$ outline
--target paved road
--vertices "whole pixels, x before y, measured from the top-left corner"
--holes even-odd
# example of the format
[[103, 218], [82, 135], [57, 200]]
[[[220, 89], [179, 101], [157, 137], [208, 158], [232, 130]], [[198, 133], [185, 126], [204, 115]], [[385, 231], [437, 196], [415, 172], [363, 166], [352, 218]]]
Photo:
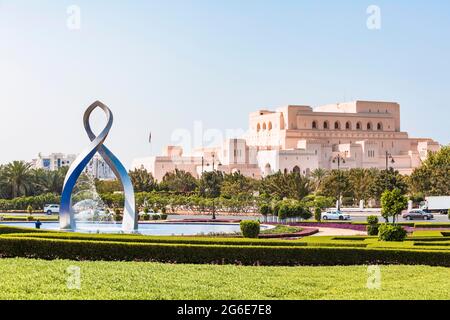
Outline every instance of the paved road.
[[[350, 213], [351, 221], [366, 221], [367, 216], [371, 215], [375, 215], [379, 216], [379, 221], [384, 221], [384, 220], [379, 213]], [[169, 215], [168, 219], [178, 220], [179, 219], [211, 219], [212, 215]], [[216, 215], [217, 219], [228, 219], [247, 220], [251, 220], [258, 219], [258, 216], [250, 216], [242, 215], [236, 216], [220, 215]], [[430, 223], [433, 222], [446, 223], [450, 223], [450, 221], [446, 215], [434, 214], [434, 220], [429, 221], [417, 220], [413, 221], [420, 222]], [[22, 213], [0, 213], [1, 214], [12, 216], [17, 215], [25, 215]], [[402, 218], [401, 217], [399, 222], [410, 222]]]

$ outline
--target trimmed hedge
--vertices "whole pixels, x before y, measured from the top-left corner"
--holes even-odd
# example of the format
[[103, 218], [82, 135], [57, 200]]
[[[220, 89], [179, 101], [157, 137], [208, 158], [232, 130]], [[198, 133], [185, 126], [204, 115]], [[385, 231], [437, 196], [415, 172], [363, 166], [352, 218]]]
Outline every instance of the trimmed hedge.
[[450, 223], [416, 223], [415, 222], [414, 227], [419, 228], [450, 228]]
[[6, 225], [0, 225], [0, 235], [5, 234], [11, 234], [30, 233], [31, 231], [35, 233], [34, 234], [38, 235], [41, 233], [50, 233], [54, 231], [48, 230], [36, 229], [24, 228], [14, 227]]
[[156, 236], [128, 235], [94, 234], [70, 233], [71, 232], [63, 233], [55, 232], [43, 234], [37, 233], [31, 233], [29, 229], [26, 233], [9, 234], [8, 237], [44, 239], [55, 240], [70, 240], [91, 241], [122, 242], [166, 244], [190, 244], [213, 245], [242, 245], [265, 246], [306, 246], [307, 243], [294, 240], [271, 240], [255, 239], [233, 238], [190, 237]]
[[438, 250], [416, 250], [365, 248], [350, 248], [258, 246], [199, 245], [185, 244], [169, 244], [93, 241], [82, 241], [47, 239], [26, 238], [2, 236], [0, 240], [0, 257], [19, 257], [47, 259], [94, 260], [121, 261], [153, 261], [175, 263], [212, 263], [229, 264], [258, 265], [350, 265], [373, 264], [414, 264], [438, 266], [450, 266], [450, 251]]
[[246, 221], [241, 221], [240, 224], [240, 229], [244, 238], [257, 238], [260, 232], [260, 221], [248, 220]]

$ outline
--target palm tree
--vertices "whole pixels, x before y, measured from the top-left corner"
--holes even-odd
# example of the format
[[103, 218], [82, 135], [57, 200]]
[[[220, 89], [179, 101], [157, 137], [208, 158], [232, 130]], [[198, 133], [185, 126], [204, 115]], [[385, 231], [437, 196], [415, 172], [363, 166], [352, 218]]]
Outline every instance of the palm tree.
[[50, 171], [42, 169], [37, 169], [32, 171], [34, 178], [34, 184], [35, 184], [34, 188], [36, 192], [40, 194], [45, 193], [55, 193], [60, 194], [62, 191], [64, 181], [66, 173], [67, 173], [68, 167], [63, 167], [55, 171]]
[[33, 177], [31, 168], [31, 164], [23, 161], [14, 161], [6, 165], [4, 169], [4, 177], [5, 181], [10, 185], [11, 190], [11, 194], [13, 198], [20, 196], [26, 195], [32, 192], [33, 184]]
[[322, 183], [328, 172], [324, 169], [322, 168], [318, 168], [313, 171], [312, 170], [311, 176], [313, 180], [313, 182], [315, 193], [317, 193], [320, 189], [322, 185]]

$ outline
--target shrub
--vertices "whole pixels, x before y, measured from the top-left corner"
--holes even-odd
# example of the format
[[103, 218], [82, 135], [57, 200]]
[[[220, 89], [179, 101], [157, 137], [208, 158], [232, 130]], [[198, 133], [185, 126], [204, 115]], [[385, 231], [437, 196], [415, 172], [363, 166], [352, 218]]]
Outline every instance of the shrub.
[[266, 216], [270, 213], [270, 209], [269, 205], [265, 204], [261, 204], [259, 208], [259, 211], [261, 215]]
[[278, 218], [281, 220], [283, 220], [287, 218], [289, 214], [290, 210], [290, 208], [287, 204], [283, 204], [279, 207], [278, 214]]
[[321, 214], [322, 210], [321, 209], [317, 207], [316, 209], [315, 207], [314, 214], [315, 220], [319, 222], [321, 221]]
[[405, 229], [398, 225], [384, 224], [380, 226], [379, 227], [379, 240], [382, 241], [403, 241], [406, 237], [407, 233]]
[[371, 215], [373, 216], [368, 216], [367, 219], [367, 223], [370, 225], [377, 225], [379, 221], [377, 216], [375, 216]]
[[159, 220], [160, 219], [160, 215], [158, 214], [153, 214], [152, 216], [152, 220]]
[[448, 218], [450, 221], [450, 209], [448, 209]]
[[27, 217], [27, 221], [33, 221], [34, 219], [34, 217], [30, 215], [28, 216]]
[[367, 234], [370, 236], [374, 236], [378, 235], [379, 231], [379, 227], [378, 224], [370, 224], [366, 226]]
[[167, 220], [168, 215], [166, 214], [161, 214], [160, 216], [161, 220]]
[[28, 205], [27, 209], [27, 213], [31, 215], [33, 212], [33, 207], [30, 205]]
[[240, 223], [240, 227], [242, 234], [245, 238], [257, 238], [260, 232], [260, 225], [259, 221], [248, 220], [246, 221], [241, 221]]
[[123, 219], [123, 215], [119, 213], [118, 215], [117, 212], [114, 216], [114, 220], [118, 222], [121, 222]]
[[149, 243], [74, 240], [42, 239], [23, 237], [5, 236], [0, 237], [0, 252], [2, 257], [20, 257], [48, 259], [89, 260], [124, 261], [153, 261], [173, 263], [215, 263], [253, 265], [345, 265], [396, 264], [444, 266], [450, 266], [450, 252], [441, 250], [414, 249], [414, 250], [392, 248], [388, 250], [376, 248], [349, 247], [345, 248], [335, 247], [280, 246], [232, 245], [209, 245]]

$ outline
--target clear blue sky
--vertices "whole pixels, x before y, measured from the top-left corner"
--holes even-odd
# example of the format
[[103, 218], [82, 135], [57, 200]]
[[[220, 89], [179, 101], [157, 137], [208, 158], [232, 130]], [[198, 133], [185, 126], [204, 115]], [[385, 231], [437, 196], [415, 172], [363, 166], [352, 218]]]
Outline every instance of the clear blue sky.
[[[393, 101], [400, 102], [402, 109], [402, 129], [414, 137], [431, 137], [443, 144], [450, 143], [450, 5], [448, 1], [266, 1], [262, 0], [144, 1], [108, 1], [0, 0], [0, 163], [18, 159], [30, 160], [39, 152], [57, 152], [78, 153], [89, 143], [81, 123], [84, 110], [92, 101], [99, 99], [111, 107], [116, 119], [106, 144], [128, 165], [133, 157], [160, 153], [162, 146], [169, 143], [172, 132], [178, 128], [192, 129], [194, 121], [201, 120], [205, 128], [226, 129], [247, 128], [248, 113], [262, 107], [273, 108], [288, 104], [318, 105], [356, 99]], [[368, 6], [374, 4], [381, 8], [381, 30], [369, 30], [366, 25]], [[67, 6], [76, 4], [81, 10], [81, 30], [67, 29]], [[93, 127], [100, 128], [103, 120], [100, 114], [96, 114]], [[147, 140], [150, 129], [153, 133], [153, 145], [151, 151]]]

